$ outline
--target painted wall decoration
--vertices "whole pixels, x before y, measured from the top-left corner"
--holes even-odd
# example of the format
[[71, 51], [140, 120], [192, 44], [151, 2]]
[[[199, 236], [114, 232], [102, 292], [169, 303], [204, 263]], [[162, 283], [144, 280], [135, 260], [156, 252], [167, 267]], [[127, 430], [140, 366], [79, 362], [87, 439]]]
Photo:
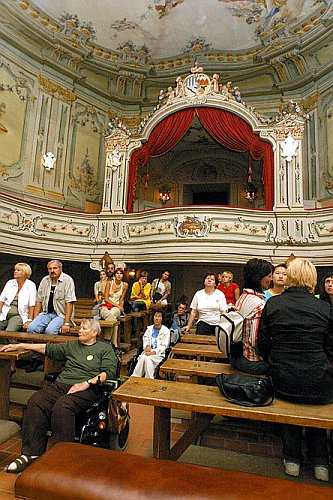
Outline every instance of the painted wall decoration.
[[140, 50], [156, 59], [174, 56], [188, 52], [206, 52], [210, 50], [235, 50], [234, 35], [237, 31], [237, 50], [261, 47], [262, 39], [268, 32], [286, 28], [285, 36], [292, 31], [292, 26], [311, 15], [321, 7], [327, 7], [327, 0], [204, 0], [137, 0], [133, 2], [120, 2], [116, 0], [100, 0], [94, 3], [93, 9], [87, 11], [86, 3], [79, 0], [66, 1], [66, 11], [65, 13], [63, 0], [35, 0], [36, 5], [45, 11], [60, 23], [71, 24], [80, 31], [85, 29], [91, 40], [96, 40], [102, 46], [115, 51], [128, 51], [138, 55]]
[[[16, 166], [19, 163], [23, 153], [24, 139], [24, 132], [26, 125], [27, 114], [27, 106], [33, 106], [33, 101], [27, 101], [28, 91], [27, 92], [28, 81], [21, 76], [16, 74], [14, 69], [10, 66], [2, 64], [0, 59], [0, 157], [0, 164], [2, 167], [2, 175], [6, 178], [12, 176], [17, 177], [18, 173]], [[8, 177], [5, 175], [8, 171]]]
[[95, 180], [95, 172], [90, 163], [89, 156], [88, 147], [86, 153], [79, 167], [77, 176], [74, 175], [72, 180], [70, 186], [80, 192], [82, 192], [91, 196], [98, 196], [100, 193], [100, 191]]
[[200, 238], [208, 235], [210, 228], [210, 218], [205, 217], [202, 219], [194, 215], [195, 216], [187, 216], [182, 220], [178, 217], [174, 217], [174, 228], [176, 236], [182, 238], [191, 237], [195, 237]]

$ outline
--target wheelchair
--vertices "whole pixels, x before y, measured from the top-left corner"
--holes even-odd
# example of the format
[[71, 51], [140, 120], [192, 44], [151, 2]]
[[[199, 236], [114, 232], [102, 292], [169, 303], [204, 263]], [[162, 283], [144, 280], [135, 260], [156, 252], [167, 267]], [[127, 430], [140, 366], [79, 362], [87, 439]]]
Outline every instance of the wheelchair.
[[[121, 451], [125, 450], [128, 442], [130, 423], [129, 407], [127, 403], [112, 400], [112, 393], [125, 381], [127, 377], [120, 377], [120, 357], [115, 348], [118, 361], [116, 373], [116, 378], [112, 380], [107, 380], [103, 383], [96, 384], [96, 389], [99, 393], [99, 399], [87, 410], [82, 412], [76, 417], [75, 442], [92, 446], [113, 449], [111, 450]], [[50, 373], [45, 376], [45, 381], [50, 382], [54, 382], [60, 373]]]
[[84, 444], [97, 447], [108, 448], [118, 451], [122, 451], [126, 448], [128, 440], [130, 424], [129, 409], [127, 403], [117, 402], [112, 399], [112, 392], [123, 383], [124, 379], [118, 378], [114, 380], [107, 380], [102, 384], [97, 385], [97, 389], [100, 393], [100, 397], [98, 401], [92, 405], [89, 409], [79, 415], [76, 419], [76, 432], [75, 441]]
[[[129, 378], [133, 373], [139, 357], [140, 355], [143, 351], [143, 347], [141, 346], [137, 348], [137, 352], [129, 362], [127, 366], [127, 374]], [[163, 359], [160, 362], [156, 367], [154, 373], [154, 379], [161, 379], [160, 374], [160, 368], [164, 361], [168, 358], [171, 351], [171, 346], [166, 349]]]

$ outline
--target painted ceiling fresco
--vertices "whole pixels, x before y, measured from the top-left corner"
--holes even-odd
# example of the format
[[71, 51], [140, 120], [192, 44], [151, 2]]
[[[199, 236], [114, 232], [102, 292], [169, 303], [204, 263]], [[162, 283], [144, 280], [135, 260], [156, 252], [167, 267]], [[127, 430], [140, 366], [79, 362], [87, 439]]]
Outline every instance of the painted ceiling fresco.
[[262, 35], [281, 26], [289, 28], [312, 15], [319, 7], [325, 8], [331, 0], [33, 0], [35, 5], [54, 19], [62, 23], [70, 19], [80, 28], [86, 28], [90, 33], [90, 37], [97, 44], [112, 50], [120, 50], [127, 45], [134, 51], [144, 50], [152, 58], [166, 58], [190, 52], [199, 44], [205, 52], [212, 50], [243, 50], [260, 46]]

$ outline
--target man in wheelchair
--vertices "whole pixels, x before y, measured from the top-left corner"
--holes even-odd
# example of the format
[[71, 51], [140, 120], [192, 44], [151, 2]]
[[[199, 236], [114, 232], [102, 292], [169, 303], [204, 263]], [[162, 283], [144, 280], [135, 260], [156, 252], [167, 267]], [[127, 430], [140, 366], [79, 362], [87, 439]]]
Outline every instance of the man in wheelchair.
[[79, 332], [78, 341], [72, 341], [57, 343], [38, 344], [30, 343], [9, 344], [1, 347], [0, 351], [11, 351], [21, 349], [28, 349], [46, 355], [51, 359], [65, 361], [65, 368], [58, 377], [56, 381], [34, 394], [29, 401], [24, 417], [22, 431], [22, 454], [5, 468], [8, 473], [20, 473], [41, 454], [45, 451], [47, 443], [47, 432], [51, 428], [53, 442], [70, 442], [75, 440], [75, 419], [77, 415], [86, 410], [99, 400], [100, 392], [97, 386], [107, 379], [115, 378], [117, 369], [117, 358], [112, 345], [97, 340], [100, 330], [99, 321], [92, 319], [87, 319], [82, 321]]

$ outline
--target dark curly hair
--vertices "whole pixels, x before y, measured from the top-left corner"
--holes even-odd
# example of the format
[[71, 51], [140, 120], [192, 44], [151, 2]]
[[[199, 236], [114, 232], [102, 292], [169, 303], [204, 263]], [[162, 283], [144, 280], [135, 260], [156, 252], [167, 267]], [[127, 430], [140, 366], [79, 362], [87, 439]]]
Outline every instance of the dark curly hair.
[[273, 267], [271, 263], [263, 259], [253, 258], [248, 261], [245, 266], [243, 272], [244, 288], [248, 288], [252, 289], [257, 292], [262, 292], [261, 281], [264, 277], [268, 275], [273, 271]]
[[166, 323], [166, 315], [164, 311], [165, 310], [160, 309], [156, 309], [154, 312], [153, 316], [153, 320], [154, 322], [154, 317], [156, 313], [160, 313], [162, 316], [162, 324], [165, 325]]

